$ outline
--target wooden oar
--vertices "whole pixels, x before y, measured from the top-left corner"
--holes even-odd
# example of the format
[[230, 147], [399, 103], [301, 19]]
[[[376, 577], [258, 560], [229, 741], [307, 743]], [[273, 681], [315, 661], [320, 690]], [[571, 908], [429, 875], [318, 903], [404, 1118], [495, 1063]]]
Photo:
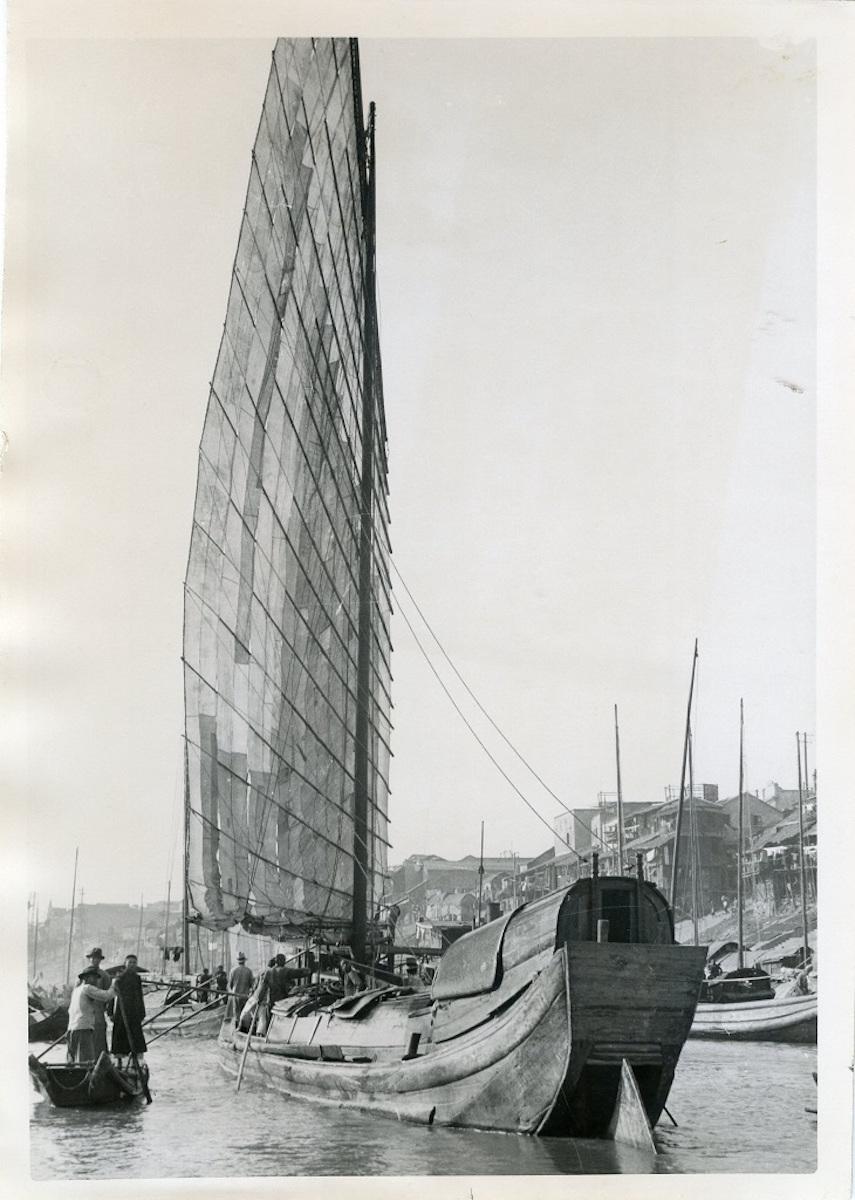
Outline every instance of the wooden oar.
[[137, 1074], [141, 1081], [144, 1095], [147, 1104], [152, 1104], [152, 1098], [148, 1086], [146, 1078], [143, 1074], [137, 1057], [137, 1053], [134, 1048], [130, 1027], [127, 1019], [123, 1001], [118, 986], [115, 990], [117, 1004], [125, 1026], [131, 1057]]
[[246, 1060], [261, 1004], [260, 997], [255, 1008], [246, 1040], [236, 1082], [236, 1092], [239, 1091]]
[[53, 1042], [37, 1055], [31, 1056], [37, 1061], [39, 1060], [53, 1048], [61, 1042], [65, 1040], [67, 1036], [67, 1029]]

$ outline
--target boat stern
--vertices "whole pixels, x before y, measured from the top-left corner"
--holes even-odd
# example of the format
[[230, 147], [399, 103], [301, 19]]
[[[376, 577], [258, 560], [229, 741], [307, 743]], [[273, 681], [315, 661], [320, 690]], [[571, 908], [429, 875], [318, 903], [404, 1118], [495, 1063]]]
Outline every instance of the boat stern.
[[668, 944], [578, 942], [566, 944], [566, 982], [570, 1030], [570, 1051], [567, 1076], [555, 1103], [541, 1125], [540, 1133], [590, 1137], [605, 1136], [617, 1102], [623, 1061], [632, 1069], [650, 1125], [656, 1124], [667, 1098], [679, 1056], [691, 1026], [704, 970], [706, 948]]

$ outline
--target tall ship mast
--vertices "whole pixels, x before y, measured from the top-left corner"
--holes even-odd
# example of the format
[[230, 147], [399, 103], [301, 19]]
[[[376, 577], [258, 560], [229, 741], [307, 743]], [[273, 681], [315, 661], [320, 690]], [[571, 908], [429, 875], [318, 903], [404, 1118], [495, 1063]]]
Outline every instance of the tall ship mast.
[[386, 436], [374, 293], [374, 110], [364, 128], [358, 48], [354, 39], [281, 39], [276, 43], [255, 141], [224, 325], [202, 433], [184, 601], [183, 643], [186, 751], [186, 864], [188, 918], [210, 929], [243, 928], [277, 937], [312, 935], [348, 940], [363, 957], [370, 915], [377, 906], [387, 868], [390, 714], [390, 600]]

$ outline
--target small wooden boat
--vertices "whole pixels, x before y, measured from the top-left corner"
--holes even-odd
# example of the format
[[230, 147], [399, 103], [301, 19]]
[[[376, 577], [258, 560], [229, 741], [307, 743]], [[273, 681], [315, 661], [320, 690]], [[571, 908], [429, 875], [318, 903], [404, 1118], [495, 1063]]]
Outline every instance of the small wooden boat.
[[689, 1035], [692, 1038], [709, 1038], [815, 1044], [817, 1040], [817, 995], [813, 993], [801, 993], [794, 995], [729, 1003], [698, 1003]]
[[58, 1107], [78, 1107], [129, 1103], [146, 1096], [149, 1074], [147, 1066], [143, 1064], [138, 1071], [132, 1067], [120, 1070], [114, 1063], [107, 1052], [102, 1052], [96, 1063], [70, 1064], [45, 1064], [30, 1054], [28, 1062], [30, 1073], [40, 1092]]
[[59, 1005], [48, 1014], [42, 1009], [30, 1006], [28, 1016], [28, 1042], [51, 1042], [58, 1038], [68, 1028], [68, 1007], [64, 1005]]

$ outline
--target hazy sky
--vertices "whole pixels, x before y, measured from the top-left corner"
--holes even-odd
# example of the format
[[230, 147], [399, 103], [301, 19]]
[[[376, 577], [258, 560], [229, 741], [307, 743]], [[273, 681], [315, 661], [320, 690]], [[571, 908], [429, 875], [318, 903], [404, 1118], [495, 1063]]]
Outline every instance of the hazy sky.
[[[815, 79], [812, 44], [764, 46], [750, 39], [655, 39], [362, 41], [363, 93], [378, 102], [378, 262], [395, 564], [464, 677], [496, 721], [568, 805], [588, 804], [614, 785], [613, 704], [620, 705], [624, 797], [654, 801], [679, 775], [692, 642], [700, 638], [695, 779], [736, 791], [739, 696], [746, 700], [746, 784], [795, 786], [795, 730], [815, 730]], [[271, 41], [43, 41], [28, 46], [26, 109], [26, 423], [12, 432], [27, 466], [26, 508], [12, 510], [9, 570], [25, 583], [31, 748], [26, 793], [33, 846], [29, 887], [67, 905], [75, 844], [87, 899], [161, 898], [180, 869], [182, 583], [190, 531], [198, 442], [223, 319], [253, 139], [269, 65]], [[485, 851], [539, 853], [551, 840], [462, 727], [399, 618], [394, 622], [393, 862], [413, 852], [477, 853], [480, 820], [486, 821]], [[558, 810], [479, 717], [478, 730], [548, 822]]]

